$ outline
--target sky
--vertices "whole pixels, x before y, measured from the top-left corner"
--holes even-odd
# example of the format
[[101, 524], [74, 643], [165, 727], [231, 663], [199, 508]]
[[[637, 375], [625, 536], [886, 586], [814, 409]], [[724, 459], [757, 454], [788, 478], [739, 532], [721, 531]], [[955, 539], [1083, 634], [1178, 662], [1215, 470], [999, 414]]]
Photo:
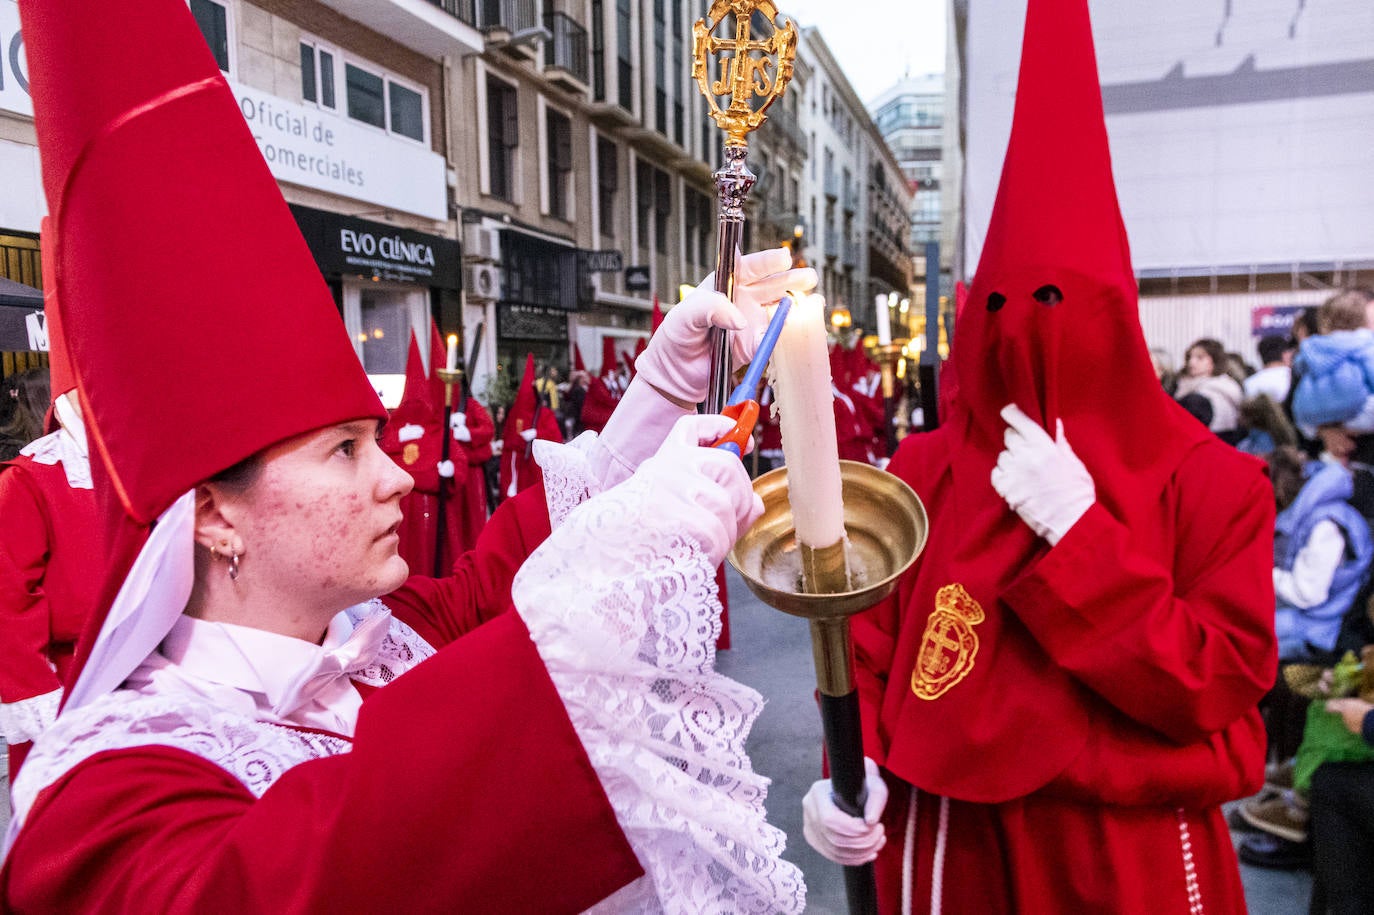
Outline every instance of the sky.
[[946, 27], [945, 0], [778, 0], [779, 12], [795, 19], [801, 26], [817, 26], [860, 99], [867, 103], [903, 76], [909, 68], [911, 76], [944, 71]]

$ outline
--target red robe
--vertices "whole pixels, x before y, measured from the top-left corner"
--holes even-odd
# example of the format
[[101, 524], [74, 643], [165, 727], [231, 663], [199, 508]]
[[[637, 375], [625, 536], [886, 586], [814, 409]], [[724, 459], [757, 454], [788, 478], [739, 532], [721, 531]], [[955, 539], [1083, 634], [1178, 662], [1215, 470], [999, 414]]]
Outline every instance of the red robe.
[[[877, 863], [883, 911], [897, 911], [909, 814], [909, 785], [921, 788], [913, 822], [916, 912], [930, 904], [935, 847], [943, 847], [942, 899], [945, 912], [1034, 911], [1186, 912], [1193, 892], [1209, 912], [1244, 912], [1244, 899], [1220, 802], [1256, 791], [1266, 745], [1255, 704], [1271, 684], [1272, 603], [1267, 594], [1272, 547], [1262, 535], [1272, 523], [1272, 492], [1259, 466], [1217, 441], [1198, 445], [1174, 472], [1148, 522], [1128, 529], [1097, 504], [1052, 549], [1045, 545], [1001, 595], [973, 594], [986, 618], [966, 628], [978, 638], [976, 652], [956, 660], [959, 627], [940, 623], [935, 607], [915, 594], [921, 560], [903, 577], [895, 596], [853, 620], [866, 752], [884, 767], [895, 790], [883, 816], [889, 840]], [[961, 457], [946, 450], [948, 426], [906, 439], [890, 466], [933, 508], [930, 542], [949, 537], [962, 520], [954, 508], [952, 469]], [[964, 673], [933, 702], [915, 693], [918, 666], [933, 649], [946, 670]], [[939, 843], [940, 797], [953, 798], [944, 814], [948, 835]]]
[[[442, 453], [441, 417], [425, 404], [410, 402], [401, 404], [393, 413], [383, 433], [381, 446], [396, 464], [412, 476], [415, 487], [400, 501], [403, 518], [398, 533], [400, 540], [398, 551], [407, 562], [413, 574], [432, 574], [436, 571], [435, 556], [441, 485], [437, 469]], [[448, 569], [462, 550], [461, 519], [469, 466], [459, 449], [450, 447], [450, 457], [456, 470], [453, 479], [443, 481], [442, 491], [445, 504], [444, 554], [436, 568]], [[422, 435], [404, 442], [400, 440], [401, 431], [411, 424], [421, 426]]]
[[[524, 420], [513, 415], [507, 419], [503, 442], [499, 480], [501, 499], [508, 498], [542, 482], [542, 473], [532, 454], [532, 442], [526, 442], [520, 434], [526, 427]], [[541, 407], [536, 414], [536, 438], [561, 443], [564, 439], [555, 413], [546, 407]]]
[[[236, 779], [206, 760], [174, 748], [152, 747], [101, 753], [81, 763], [40, 794], [0, 875], [0, 909], [9, 912], [94, 911], [222, 912], [415, 911], [452, 912], [579, 912], [639, 876], [642, 872], [519, 615], [508, 612], [510, 579], [531, 545], [512, 527], [495, 526], [448, 580], [414, 580], [386, 599], [396, 615], [442, 651], [415, 669], [365, 698], [350, 753], [295, 765], [256, 800]], [[522, 502], [534, 527], [542, 510], [542, 490]], [[482, 619], [501, 617], [459, 639]]]
[[473, 549], [488, 518], [486, 477], [484, 465], [492, 456], [491, 442], [494, 436], [494, 425], [490, 415], [476, 398], [468, 397], [465, 415], [471, 438], [468, 442], [453, 441], [450, 454], [458, 465], [460, 453], [466, 460], [468, 469], [462, 483], [457, 514], [457, 554]]
[[833, 396], [832, 401], [839, 457], [843, 460], [849, 460], [869, 464], [873, 463], [870, 448], [872, 429], [864, 420], [856, 404], [856, 399], [861, 395], [852, 391]]
[[[17, 713], [11, 706], [62, 689], [78, 636], [96, 599], [102, 571], [101, 537], [94, 490], [71, 488], [62, 463], [42, 464], [22, 455], [0, 466], [0, 513], [5, 529], [0, 541], [0, 704], [0, 713]], [[9, 745], [9, 773], [13, 780], [31, 743], [14, 730]]]

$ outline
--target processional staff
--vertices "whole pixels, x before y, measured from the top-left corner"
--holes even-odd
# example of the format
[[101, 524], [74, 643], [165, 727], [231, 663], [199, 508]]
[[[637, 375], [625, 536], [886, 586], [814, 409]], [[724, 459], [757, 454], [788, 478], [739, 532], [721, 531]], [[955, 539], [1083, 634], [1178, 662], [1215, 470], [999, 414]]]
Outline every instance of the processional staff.
[[[820, 297], [806, 297], [787, 319], [775, 361], [781, 387], [808, 391], [792, 401], [793, 432], [809, 424], [816, 431], [829, 428], [829, 453], [818, 458], [807, 443], [812, 469], [788, 486], [787, 466], [764, 475], [753, 484], [766, 505], [764, 515], [739, 541], [729, 559], [755, 594], [775, 608], [810, 619], [822, 717], [836, 805], [851, 815], [862, 816], [865, 797], [863, 750], [848, 617], [884, 598], [923, 546], [928, 525], [918, 498], [901, 480], [865, 465], [839, 461], [836, 451]], [[705, 18], [693, 26], [693, 76], [707, 100], [712, 118], [725, 133], [724, 166], [715, 173], [719, 204], [715, 289], [733, 300], [735, 264], [743, 238], [745, 198], [756, 180], [746, 163], [748, 134], [766, 121], [765, 110], [779, 98], [791, 78], [798, 38], [794, 22], [780, 23], [773, 0], [714, 0]], [[711, 329], [711, 366], [705, 412], [721, 413], [731, 386], [731, 348], [728, 330]], [[872, 864], [844, 869], [850, 913], [876, 913], [876, 891]], [[787, 448], [789, 413], [783, 390], [777, 390], [788, 462], [801, 458], [800, 450]], [[823, 499], [799, 491], [803, 476], [827, 481]], [[817, 511], [833, 521], [817, 542], [806, 542]], [[764, 38], [750, 34], [759, 18], [769, 32]], [[804, 338], [819, 331], [819, 342]]]

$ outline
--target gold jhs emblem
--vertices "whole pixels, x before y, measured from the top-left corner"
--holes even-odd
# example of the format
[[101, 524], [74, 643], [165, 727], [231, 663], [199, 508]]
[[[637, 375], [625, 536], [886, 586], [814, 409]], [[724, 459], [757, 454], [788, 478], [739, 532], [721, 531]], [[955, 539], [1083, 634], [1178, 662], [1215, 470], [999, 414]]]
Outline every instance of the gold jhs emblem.
[[419, 457], [419, 445], [413, 442], [405, 444], [402, 454], [402, 459], [407, 466], [415, 464]]
[[972, 627], [986, 619], [983, 609], [958, 583], [941, 587], [936, 596], [935, 608], [926, 625], [911, 682], [913, 692], [921, 699], [933, 700], [941, 696], [964, 678], [973, 668], [979, 640]]

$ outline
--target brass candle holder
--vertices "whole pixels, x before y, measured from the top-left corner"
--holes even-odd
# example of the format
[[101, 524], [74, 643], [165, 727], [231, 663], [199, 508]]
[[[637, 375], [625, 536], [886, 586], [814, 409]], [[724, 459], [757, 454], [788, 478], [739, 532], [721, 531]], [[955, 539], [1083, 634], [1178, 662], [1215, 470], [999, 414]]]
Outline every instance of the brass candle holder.
[[[853, 671], [853, 648], [848, 618], [887, 597], [923, 549], [930, 528], [926, 512], [915, 492], [896, 476], [858, 462], [840, 461], [846, 541], [825, 549], [813, 550], [797, 542], [787, 485], [787, 467], [778, 468], [754, 480], [753, 487], [764, 503], [763, 514], [738, 541], [728, 558], [754, 594], [773, 608], [809, 620], [834, 801], [843, 811], [861, 817], [866, 796], [859, 706]], [[876, 893], [872, 865], [844, 868], [848, 901], [851, 913], [876, 913]]]
[[[464, 372], [460, 369], [437, 368], [436, 373], [444, 384], [445, 392], [441, 431], [441, 461], [450, 461], [451, 445], [450, 421], [453, 407], [453, 393], [456, 384], [461, 384]], [[436, 526], [433, 576], [437, 578], [444, 576], [444, 551], [447, 526], [447, 489], [450, 484], [445, 478], [440, 477], [438, 483], [438, 498], [436, 508]], [[431, 359], [439, 359], [443, 353], [431, 353]]]
[[896, 340], [888, 344], [875, 345], [869, 349], [870, 358], [879, 365], [883, 395], [885, 399], [890, 400], [896, 396], [896, 367], [902, 356], [904, 348], [909, 341], [905, 340]]

